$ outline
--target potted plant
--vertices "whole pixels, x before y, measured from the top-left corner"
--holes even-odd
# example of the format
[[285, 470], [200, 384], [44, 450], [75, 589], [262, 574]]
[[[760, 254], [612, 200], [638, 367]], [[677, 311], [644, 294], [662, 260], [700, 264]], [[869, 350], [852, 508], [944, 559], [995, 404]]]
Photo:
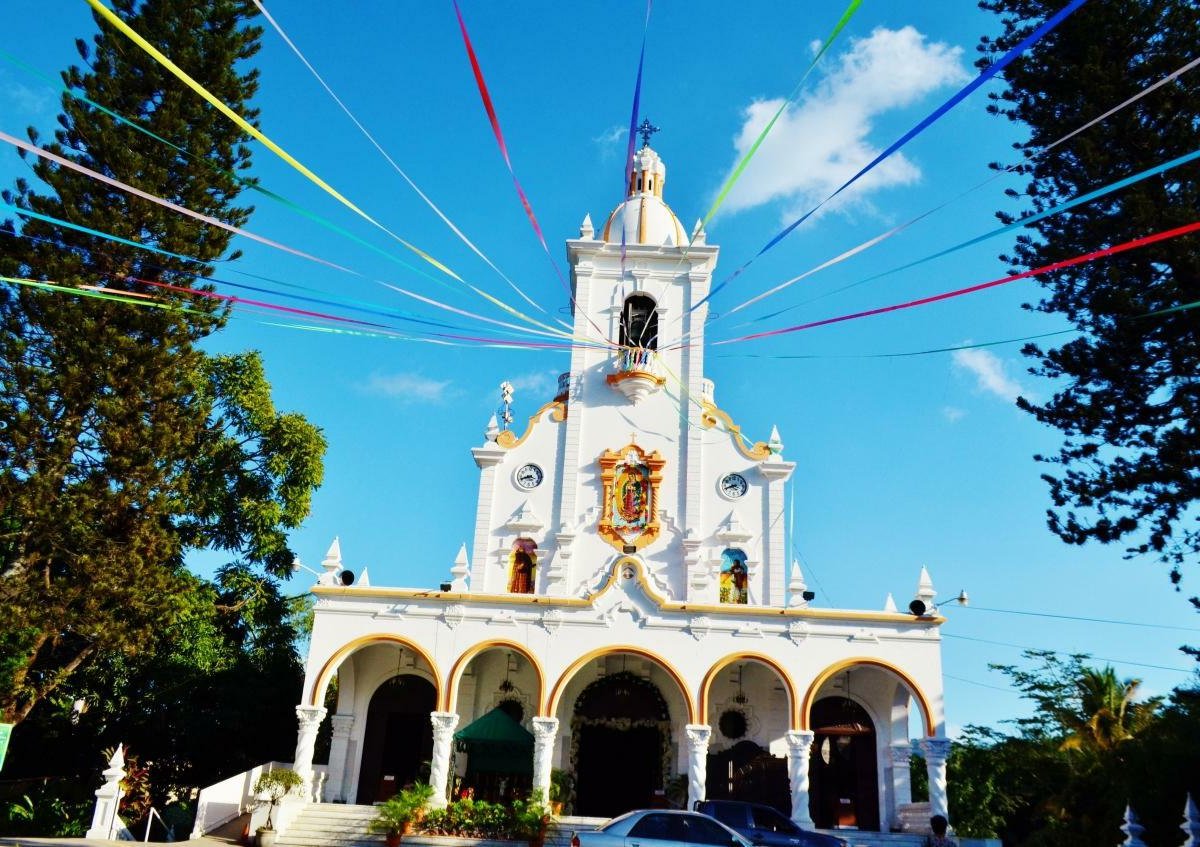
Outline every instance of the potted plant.
[[535, 790], [526, 800], [514, 800], [512, 808], [512, 834], [516, 839], [529, 841], [530, 847], [544, 847], [546, 832], [552, 820], [549, 809], [545, 806], [541, 790]]
[[277, 837], [273, 824], [273, 814], [275, 809], [289, 793], [301, 786], [303, 781], [299, 774], [287, 769], [278, 769], [262, 773], [255, 783], [254, 790], [258, 797], [257, 806], [265, 805], [269, 807], [266, 823], [257, 830], [258, 847], [274, 847]]
[[389, 847], [396, 847], [400, 842], [402, 835], [409, 833], [420, 818], [433, 795], [433, 787], [427, 783], [420, 783], [406, 787], [379, 806], [377, 816], [369, 825], [370, 831], [377, 834], [383, 834]]
[[549, 795], [551, 811], [556, 817], [563, 814], [564, 808], [568, 808], [573, 799], [574, 785], [573, 775], [561, 769], [552, 769]]

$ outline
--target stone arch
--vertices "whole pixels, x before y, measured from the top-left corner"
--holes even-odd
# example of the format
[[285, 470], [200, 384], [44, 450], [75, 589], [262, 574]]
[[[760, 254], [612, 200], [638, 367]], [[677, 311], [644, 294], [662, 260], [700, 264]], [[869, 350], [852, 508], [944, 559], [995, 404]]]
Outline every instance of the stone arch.
[[803, 730], [811, 730], [811, 717], [812, 707], [825, 683], [837, 674], [858, 666], [876, 667], [898, 678], [901, 683], [906, 686], [920, 707], [924, 721], [926, 735], [931, 738], [936, 736], [934, 716], [929, 699], [919, 685], [904, 671], [892, 663], [877, 658], [867, 657], [857, 657], [838, 662], [828, 667], [815, 677], [806, 692], [802, 702], [799, 715], [800, 721], [799, 728]]
[[468, 648], [457, 658], [450, 671], [440, 707], [445, 711], [454, 711], [455, 704], [462, 675], [471, 661], [482, 653], [492, 649], [510, 650], [520, 654], [529, 662], [535, 673], [538, 685], [535, 702], [537, 717], [552, 713], [545, 712], [546, 686], [545, 670], [535, 655], [526, 647], [514, 641], [501, 639], [491, 639], [474, 645]]
[[658, 304], [655, 298], [643, 291], [635, 291], [624, 299], [621, 309], [618, 341], [621, 347], [638, 348], [656, 350], [658, 345], [658, 335], [659, 325], [657, 309]]
[[416, 642], [402, 636], [385, 633], [379, 633], [354, 639], [336, 650], [326, 661], [317, 675], [307, 699], [309, 705], [317, 706], [322, 705], [328, 685], [340, 665], [352, 654], [365, 647], [381, 643], [393, 643], [413, 651], [429, 666], [435, 691], [435, 702], [441, 702], [444, 696], [444, 688], [438, 667], [430, 654]]
[[568, 684], [578, 671], [588, 663], [604, 655], [625, 653], [638, 656], [655, 663], [675, 682], [686, 708], [689, 723], [694, 724], [698, 722], [695, 703], [688, 686], [679, 671], [665, 659], [658, 655], [642, 648], [630, 645], [611, 645], [588, 652], [579, 657], [566, 668], [556, 681], [547, 700], [544, 713], [549, 716], [556, 716], [562, 695]]
[[789, 710], [789, 729], [800, 729], [800, 705], [794, 682], [782, 665], [774, 659], [760, 653], [742, 652], [725, 656], [712, 665], [706, 674], [700, 686], [698, 702], [698, 713], [701, 721], [707, 720], [711, 688], [719, 672], [730, 665], [740, 661], [755, 662], [764, 665], [774, 671], [781, 680], [788, 698]]

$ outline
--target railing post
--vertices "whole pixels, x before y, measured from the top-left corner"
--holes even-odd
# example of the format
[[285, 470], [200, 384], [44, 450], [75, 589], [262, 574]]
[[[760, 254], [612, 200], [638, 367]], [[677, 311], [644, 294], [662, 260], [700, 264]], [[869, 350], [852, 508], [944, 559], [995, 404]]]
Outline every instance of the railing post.
[[1200, 812], [1190, 792], [1189, 792], [1185, 803], [1184, 820], [1180, 827], [1186, 837], [1182, 847], [1200, 847]]
[[123, 746], [119, 743], [109, 762], [109, 766], [103, 773], [106, 782], [95, 792], [96, 800], [91, 827], [87, 831], [85, 837], [91, 839], [113, 839], [118, 829], [118, 817], [119, 803], [123, 796], [123, 790], [120, 785], [121, 781], [125, 776]]
[[1122, 843], [1122, 847], [1147, 847], [1141, 836], [1145, 832], [1145, 828], [1139, 823], [1135, 814], [1131, 806], [1127, 805], [1124, 817], [1124, 822], [1120, 828], [1126, 835], [1126, 839]]

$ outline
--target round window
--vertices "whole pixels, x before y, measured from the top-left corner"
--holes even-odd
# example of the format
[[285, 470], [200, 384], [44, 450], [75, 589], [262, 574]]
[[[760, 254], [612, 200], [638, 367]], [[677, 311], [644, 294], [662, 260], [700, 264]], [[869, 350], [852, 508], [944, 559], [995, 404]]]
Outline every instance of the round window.
[[744, 737], [748, 729], [746, 715], [741, 710], [727, 710], [720, 717], [718, 721], [718, 727], [724, 737], [734, 740]]

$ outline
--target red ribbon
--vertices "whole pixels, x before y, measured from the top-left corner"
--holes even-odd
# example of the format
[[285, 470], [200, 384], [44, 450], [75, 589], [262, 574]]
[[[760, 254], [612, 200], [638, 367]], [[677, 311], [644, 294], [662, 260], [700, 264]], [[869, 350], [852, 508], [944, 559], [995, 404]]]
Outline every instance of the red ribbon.
[[916, 307], [976, 292], [1030, 277], [1052, 272], [1180, 236], [1200, 230], [1200, 221], [1129, 241], [1110, 247], [1016, 274], [967, 287], [897, 304], [820, 320], [781, 329], [762, 332], [722, 341], [714, 342], [714, 346], [795, 332], [832, 324]]

